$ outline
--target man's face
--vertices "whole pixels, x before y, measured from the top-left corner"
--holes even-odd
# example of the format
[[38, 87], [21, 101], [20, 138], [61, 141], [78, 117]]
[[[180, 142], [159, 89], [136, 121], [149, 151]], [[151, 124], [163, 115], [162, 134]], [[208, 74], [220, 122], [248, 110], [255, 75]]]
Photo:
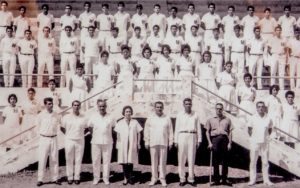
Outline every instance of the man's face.
[[276, 36], [280, 37], [281, 35], [281, 29], [280, 28], [276, 28], [275, 33]]
[[48, 28], [44, 28], [43, 31], [45, 37], [48, 38], [50, 33], [50, 29]]
[[225, 69], [227, 72], [231, 72], [232, 66], [233, 65], [229, 63], [225, 65]]
[[94, 29], [93, 28], [89, 28], [88, 30], [90, 38], [91, 37], [95, 36], [94, 35]]
[[47, 102], [45, 106], [45, 107], [48, 112], [52, 112], [53, 110], [53, 102], [47, 101]]
[[52, 89], [52, 92], [55, 88], [56, 87], [54, 82], [52, 81], [50, 82], [49, 82], [48, 86], [51, 91]]
[[106, 110], [107, 106], [106, 107], [106, 102], [102, 101], [98, 102], [97, 106], [98, 104], [98, 109], [100, 113], [100, 114], [105, 115], [106, 114]]
[[217, 30], [213, 30], [213, 34], [215, 38], [219, 38], [219, 31]]
[[2, 11], [6, 11], [7, 9], [7, 4], [5, 3], [1, 3], [1, 9]]
[[204, 61], [206, 62], [210, 62], [211, 58], [211, 56], [207, 53], [205, 53], [203, 57]]
[[285, 15], [288, 16], [290, 15], [290, 10], [289, 9], [285, 9], [284, 12]]
[[67, 36], [71, 36], [71, 33], [72, 29], [68, 27], [64, 29], [66, 30], [65, 31], [67, 35]]
[[161, 116], [163, 113], [163, 105], [159, 103], [158, 102], [155, 106], [155, 113], [159, 116]]
[[265, 17], [269, 18], [271, 13], [269, 12], [271, 11], [265, 11]]
[[216, 105], [215, 109], [216, 111], [216, 115], [218, 116], [222, 116], [223, 114], [223, 106], [221, 105]]
[[240, 29], [236, 28], [234, 30], [236, 36], [239, 36], [240, 34]]
[[176, 17], [176, 15], [177, 13], [175, 9], [171, 9], [170, 11], [170, 15], [174, 17]]
[[102, 56], [101, 59], [104, 64], [107, 64], [108, 60], [108, 56], [106, 54]]
[[118, 11], [123, 11], [124, 10], [124, 6], [122, 5], [118, 5]]
[[30, 100], [33, 100], [35, 96], [35, 92], [31, 91], [28, 91], [27, 95]]
[[108, 9], [105, 5], [103, 8], [102, 6], [102, 10], [106, 15], [108, 13]]
[[154, 8], [154, 13], [159, 13], [160, 11], [160, 7], [156, 6]]
[[47, 14], [48, 13], [48, 9], [45, 5], [42, 10], [44, 14]]
[[171, 33], [174, 35], [176, 35], [177, 31], [177, 27], [173, 26], [172, 28], [171, 26]]
[[234, 12], [233, 8], [229, 8], [228, 10], [228, 14], [231, 16], [232, 16]]
[[72, 13], [71, 12], [71, 9], [68, 5], [65, 9], [65, 13], [68, 14]]
[[138, 14], [142, 14], [142, 8], [138, 7], [136, 10]]
[[210, 13], [214, 13], [215, 9], [216, 8], [212, 5], [209, 6], [209, 11]]
[[184, 105], [185, 112], [190, 113], [192, 108], [192, 102], [190, 101], [186, 101], [185, 100]]
[[19, 12], [20, 12], [20, 15], [24, 16], [26, 11], [25, 10], [24, 8], [21, 8]]
[[191, 32], [195, 37], [197, 34], [198, 30], [194, 27], [191, 28]]
[[257, 38], [260, 37], [260, 29], [255, 29], [254, 33]]
[[127, 59], [129, 57], [130, 53], [128, 49], [123, 49], [122, 51], [123, 57]]
[[72, 106], [73, 111], [74, 113], [78, 113], [79, 112], [81, 107], [80, 103], [76, 102], [74, 102]]
[[14, 36], [12, 35], [13, 33], [12, 29], [7, 29], [6, 32], [9, 37], [10, 37]]
[[260, 103], [256, 105], [257, 111], [259, 114], [265, 113], [265, 109], [266, 109], [264, 104], [262, 103]]
[[159, 30], [159, 28], [158, 27], [154, 27], [153, 30], [154, 34], [158, 34]]
[[81, 76], [83, 73], [83, 68], [81, 67], [77, 67], [76, 71], [77, 75]]
[[31, 32], [27, 31], [26, 30], [25, 35], [26, 39], [30, 40], [31, 38]]
[[248, 75], [248, 77], [246, 77], [245, 76], [244, 81], [246, 85], [250, 85], [251, 81], [251, 79]]
[[253, 8], [249, 8], [248, 10], [248, 14], [252, 16], [254, 15], [254, 9]]
[[140, 29], [135, 29], [134, 31], [136, 36], [139, 37], [140, 37], [141, 31]]
[[188, 8], [188, 12], [192, 14], [193, 12], [194, 14], [194, 10], [195, 10], [193, 6], [189, 6]]
[[85, 4], [84, 6], [84, 10], [88, 12], [90, 11], [90, 5], [89, 4]]
[[118, 32], [116, 30], [112, 30], [112, 35], [113, 37], [117, 37], [118, 36]]
[[288, 103], [291, 104], [293, 104], [294, 100], [294, 96], [290, 94], [286, 97]]

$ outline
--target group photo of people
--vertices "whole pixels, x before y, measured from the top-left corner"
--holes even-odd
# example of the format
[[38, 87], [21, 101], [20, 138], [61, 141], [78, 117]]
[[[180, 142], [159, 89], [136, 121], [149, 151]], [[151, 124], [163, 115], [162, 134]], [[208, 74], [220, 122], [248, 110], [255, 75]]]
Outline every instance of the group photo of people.
[[[138, 154], [141, 147], [149, 151], [151, 162], [151, 179], [148, 185], [153, 186], [159, 183], [163, 186], [167, 186], [166, 176], [167, 156], [170, 148], [177, 148], [179, 186], [191, 185], [197, 187], [194, 170], [197, 150], [204, 140], [211, 159], [210, 164], [213, 170], [211, 185], [233, 186], [228, 177], [229, 152], [232, 148], [232, 137], [234, 126], [228, 114], [235, 116], [246, 126], [250, 144], [249, 187], [256, 184], [258, 156], [261, 156], [263, 181], [265, 186], [272, 186], [269, 176], [269, 143], [273, 138], [296, 150], [299, 146], [300, 138], [299, 121], [300, 107], [297, 103], [297, 93], [300, 89], [300, 18], [294, 17], [291, 4], [282, 7], [283, 14], [278, 18], [273, 17], [271, 8], [265, 7], [263, 12], [256, 12], [256, 6], [245, 6], [245, 14], [242, 18], [236, 15], [234, 5], [228, 5], [227, 13], [223, 18], [218, 14], [216, 4], [207, 3], [207, 12], [196, 12], [195, 4], [189, 2], [182, 17], [177, 16], [179, 8], [175, 6], [168, 7], [168, 15], [163, 14], [160, 4], [152, 4], [153, 14], [144, 14], [144, 4], [136, 4], [136, 14], [130, 15], [127, 11], [125, 1], [116, 2], [114, 7], [101, 1], [94, 3], [82, 1], [82, 13], [78, 16], [74, 15], [72, 4], [65, 4], [65, 12], [61, 17], [55, 18], [48, 4], [41, 5], [39, 14], [34, 18], [28, 17], [26, 3], [19, 5], [19, 15], [14, 15], [9, 8], [9, 1], [1, 1], [0, 20], [0, 48], [2, 72], [1, 77], [3, 89], [21, 87], [28, 93], [24, 100], [18, 101], [18, 93], [11, 93], [2, 101], [8, 101], [2, 112], [1, 138], [21, 134], [21, 136], [0, 144], [0, 156], [39, 136], [37, 186], [45, 185], [45, 173], [48, 159], [53, 183], [60, 185], [65, 182], [60, 181], [58, 139], [59, 131], [65, 135], [65, 153], [67, 184], [81, 184], [81, 168], [85, 147], [85, 135], [91, 135], [91, 153], [93, 173], [93, 185], [99, 184], [102, 180], [104, 185], [110, 185], [110, 170], [113, 150], [117, 150], [117, 163], [122, 166], [124, 178], [122, 185], [133, 185], [137, 183], [133, 175], [134, 168], [139, 163]], [[202, 124], [195, 109], [205, 107], [193, 105], [193, 97], [185, 97], [181, 102], [182, 106], [175, 118], [164, 112], [165, 102], [161, 100], [153, 101], [153, 110], [142, 125], [134, 116], [134, 105], [124, 105], [121, 115], [114, 117], [108, 109], [109, 99], [134, 92], [165, 94], [182, 94], [183, 79], [199, 86], [192, 89], [194, 93], [211, 103], [215, 112]], [[257, 95], [265, 90], [269, 93], [263, 97]], [[98, 12], [91, 12], [92, 7], [97, 7]], [[188, 167], [188, 176], [186, 176], [186, 163]], [[222, 168], [220, 175], [219, 164]]]

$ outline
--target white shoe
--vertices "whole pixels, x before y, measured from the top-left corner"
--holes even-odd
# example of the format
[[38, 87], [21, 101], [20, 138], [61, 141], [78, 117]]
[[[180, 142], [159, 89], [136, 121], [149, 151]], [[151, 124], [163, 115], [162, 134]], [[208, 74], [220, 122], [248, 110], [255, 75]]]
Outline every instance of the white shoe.
[[105, 185], [109, 185], [111, 183], [107, 180], [103, 180], [103, 181]]
[[160, 180], [162, 186], [165, 187], [167, 186], [166, 180]]
[[275, 184], [269, 181], [268, 181], [263, 183], [268, 186], [273, 186]]
[[256, 184], [256, 182], [254, 181], [250, 181], [249, 183], [248, 181], [248, 186], [252, 186]]
[[93, 181], [93, 185], [97, 185], [99, 182], [99, 180], [98, 179], [94, 179]]
[[149, 184], [147, 185], [151, 186], [155, 185], [157, 181], [158, 180], [151, 180]]

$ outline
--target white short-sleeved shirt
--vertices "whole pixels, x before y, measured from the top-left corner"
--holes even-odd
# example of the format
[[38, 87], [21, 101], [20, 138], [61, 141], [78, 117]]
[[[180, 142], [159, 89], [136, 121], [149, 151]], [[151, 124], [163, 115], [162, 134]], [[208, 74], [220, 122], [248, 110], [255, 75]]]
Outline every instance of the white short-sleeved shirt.
[[38, 114], [38, 113], [41, 109], [41, 105], [39, 103], [36, 99], [32, 100], [32, 101], [28, 99], [27, 98], [24, 102], [23, 100], [22, 109], [25, 115], [28, 114], [34, 114], [34, 115]]
[[123, 32], [127, 32], [127, 24], [130, 23], [130, 17], [129, 13], [125, 12], [117, 12], [114, 16], [115, 26], [119, 28], [119, 32], [121, 33]]
[[11, 54], [16, 54], [17, 50], [16, 48], [17, 44], [17, 40], [13, 37], [9, 38], [11, 37], [5, 36], [1, 41], [0, 45], [0, 49], [2, 49], [2, 53]]
[[135, 27], [139, 26], [141, 29], [141, 33], [145, 33], [146, 32], [146, 28], [145, 25], [146, 25], [148, 21], [148, 17], [147, 15], [143, 13], [140, 15], [137, 13], [133, 15], [131, 19], [131, 23], [134, 24], [134, 28]]
[[129, 76], [133, 75], [134, 68], [133, 67], [133, 62], [131, 58], [126, 59], [123, 57], [121, 57], [117, 59], [115, 63], [119, 65], [120, 67], [120, 75], [126, 75], [128, 76], [131, 75]]
[[162, 45], [164, 40], [164, 37], [160, 37], [159, 35], [155, 36], [154, 35], [150, 35], [147, 39], [147, 43], [151, 49], [152, 51], [156, 52], [160, 52], [161, 50], [161, 46], [159, 46], [159, 44]]
[[97, 81], [98, 79], [98, 81], [101, 80], [101, 81], [106, 83], [111, 82], [112, 76], [116, 75], [115, 74], [115, 70], [113, 66], [109, 64], [103, 64], [102, 62], [96, 65], [94, 71], [93, 69], [94, 73], [94, 74], [98, 75]]
[[158, 58], [156, 62], [156, 66], [159, 70], [158, 76], [161, 78], [164, 77], [169, 77], [173, 75], [172, 69], [173, 71], [175, 68], [175, 62], [172, 58], [168, 57], [170, 58], [163, 57], [165, 56], [161, 56], [159, 57]]
[[296, 24], [296, 18], [294, 16], [290, 16], [288, 17], [284, 15], [280, 17], [279, 16], [278, 22], [279, 26], [280, 24], [282, 28], [282, 36], [285, 37], [290, 37], [294, 36], [294, 27]]
[[114, 19], [113, 15], [109, 14], [105, 15], [107, 14], [101, 13], [103, 14], [99, 14], [96, 19], [100, 26], [99, 29], [101, 31], [110, 31], [112, 26], [112, 23], [116, 22], [114, 20]]
[[61, 126], [61, 116], [57, 113], [53, 111], [54, 112], [50, 113], [46, 110], [44, 110], [38, 114], [37, 117], [35, 124], [38, 128], [39, 135], [40, 134], [44, 136], [54, 136], [58, 134], [59, 127]]
[[290, 104], [286, 102], [285, 101], [282, 105], [283, 113], [283, 119], [285, 120], [298, 121], [298, 117], [300, 110], [299, 106], [294, 103], [295, 104]]
[[223, 53], [222, 48], [223, 50], [224, 44], [224, 40], [220, 38], [216, 39], [213, 37], [214, 38], [209, 38], [211, 39], [207, 40], [206, 47], [209, 47], [209, 51], [212, 53]]
[[245, 85], [240, 86], [237, 90], [237, 96], [240, 96], [241, 97], [241, 101], [253, 101], [254, 98], [256, 94], [256, 89], [253, 87], [252, 86], [248, 87]]
[[199, 64], [197, 74], [198, 72], [198, 76], [199, 80], [214, 80], [216, 77], [216, 66], [214, 64], [210, 63], [204, 63], [206, 62]]
[[185, 38], [185, 42], [187, 45], [188, 43], [191, 49], [191, 52], [202, 52], [203, 48], [203, 38], [199, 35], [195, 36], [191, 35], [191, 36], [186, 39]]
[[231, 39], [228, 43], [228, 44], [231, 48], [231, 51], [234, 52], [244, 52], [246, 44], [246, 40], [242, 37], [238, 37], [235, 35], [234, 34], [231, 38]]
[[154, 25], [158, 25], [160, 28], [160, 32], [163, 32], [164, 34], [166, 27], [166, 16], [164, 14], [158, 13], [159, 14], [154, 13], [150, 15], [148, 19], [149, 29], [150, 27], [152, 33], [152, 29]]
[[137, 56], [137, 55], [142, 56], [142, 51], [146, 44], [146, 38], [142, 36], [139, 38], [138, 38], [135, 36], [134, 36], [130, 38], [128, 44], [130, 48], [131, 46], [131, 54]]
[[224, 24], [224, 35], [228, 37], [232, 36], [233, 34], [234, 36], [234, 26], [239, 24], [240, 20], [238, 16], [234, 15], [233, 16], [227, 15], [221, 19], [223, 20], [221, 22], [223, 26]]
[[13, 16], [12, 12], [7, 11], [3, 12], [5, 11], [0, 11], [0, 19], [1, 17], [0, 22], [0, 26], [10, 26], [13, 21]]
[[137, 67], [141, 69], [140, 70], [139, 76], [149, 75], [153, 75], [153, 77], [154, 77], [153, 73], [155, 69], [155, 65], [154, 61], [153, 61], [150, 59], [143, 58], [141, 59], [137, 62]]
[[185, 26], [186, 31], [190, 31], [191, 30], [191, 26], [196, 25], [200, 25], [201, 21], [200, 17], [199, 15], [194, 13], [195, 14], [193, 14], [188, 13], [184, 15], [182, 20], [182, 24], [186, 25]]
[[294, 39], [296, 38], [292, 38], [288, 41], [287, 45], [291, 50], [291, 54], [292, 56], [296, 56], [300, 57], [300, 40]]
[[268, 45], [271, 49], [271, 53], [283, 55], [285, 53], [285, 49], [287, 46], [287, 41], [286, 39], [281, 37], [282, 38], [279, 38], [275, 36], [268, 41]]
[[61, 41], [60, 39], [60, 53], [69, 52], [67, 53], [72, 52], [77, 52], [79, 47], [79, 45], [78, 38], [75, 36], [66, 37], [68, 36], [64, 37]]
[[182, 37], [180, 36], [174, 36], [172, 34], [168, 35], [164, 40], [163, 43], [169, 45], [171, 49], [171, 53], [179, 53], [181, 51], [181, 47], [184, 43], [184, 41]]
[[49, 13], [46, 16], [44, 13], [40, 13], [37, 17], [37, 21], [39, 22], [39, 30], [42, 31], [45, 26], [49, 27], [51, 30], [52, 26], [51, 28], [52, 23], [54, 23], [54, 17], [53, 15]]
[[3, 109], [2, 116], [6, 118], [5, 119], [4, 126], [10, 126], [11, 128], [20, 126], [20, 122], [19, 121], [21, 116], [22, 118], [22, 110], [21, 108], [17, 106], [14, 107], [10, 105], [8, 106], [7, 106]]
[[110, 36], [106, 42], [106, 44], [109, 50], [109, 52], [116, 53], [120, 53], [121, 51], [121, 46], [126, 44], [126, 39], [123, 37], [118, 37], [114, 38], [113, 35], [111, 38]]
[[89, 36], [87, 38], [86, 36], [82, 42], [81, 46], [84, 47], [85, 47], [85, 52], [84, 56], [89, 57], [99, 57], [99, 47], [100, 49], [103, 45], [101, 41], [98, 37], [94, 36], [93, 38]]
[[78, 19], [81, 24], [82, 27], [84, 28], [88, 28], [90, 26], [95, 26], [96, 16], [94, 13], [90, 12], [84, 12], [80, 14], [79, 19]]
[[61, 127], [65, 128], [66, 130], [66, 131], [65, 135], [67, 139], [75, 140], [79, 140], [84, 139], [84, 131], [87, 127], [88, 129], [87, 122], [88, 121], [87, 118], [82, 114], [76, 115], [72, 113], [66, 115], [62, 118], [62, 122]]
[[276, 18], [271, 17], [268, 19], [265, 17], [261, 19], [258, 23], [258, 25], [259, 25], [261, 29], [261, 33], [264, 34], [264, 33], [266, 34], [270, 34], [274, 33], [275, 29], [278, 24], [276, 20], [274, 19]]
[[250, 54], [263, 54], [264, 50], [265, 46], [266, 48], [266, 43], [262, 38], [258, 39], [256, 39], [255, 37], [253, 38], [252, 39], [248, 41], [247, 47], [250, 48]]
[[[181, 19], [177, 17], [173, 18], [172, 16], [169, 16], [166, 20], [168, 27], [167, 32], [170, 33], [170, 30], [172, 25], [176, 25], [178, 28], [182, 26], [182, 21]], [[178, 35], [179, 33], [179, 29], [177, 33]]]
[[234, 73], [229, 73], [226, 71], [224, 71], [220, 73], [217, 76], [216, 80], [219, 84], [220, 83], [221, 86], [227, 85], [231, 85], [233, 86], [236, 82], [236, 77]]
[[93, 128], [93, 133], [91, 143], [94, 144], [111, 144], [113, 143], [112, 134], [112, 128], [114, 127], [115, 123], [114, 119], [108, 114], [102, 116], [98, 111], [91, 115], [91, 116], [88, 121], [88, 126]]
[[276, 97], [275, 97], [272, 95], [271, 95], [265, 99], [265, 104], [268, 109], [268, 115], [271, 117], [281, 117], [282, 111], [282, 104], [280, 98]]
[[63, 14], [65, 15], [61, 16], [60, 20], [60, 24], [62, 25], [61, 27], [63, 31], [66, 26], [71, 26], [74, 31], [75, 27], [76, 23], [77, 25], [77, 20], [76, 16], [72, 14], [71, 15]]
[[24, 38], [25, 39], [20, 39], [22, 40], [18, 41], [17, 46], [21, 48], [21, 54], [34, 54], [34, 50], [37, 48], [37, 44], [35, 40], [31, 39], [32, 40], [28, 40]]
[[242, 25], [244, 29], [243, 28], [244, 37], [248, 39], [254, 37], [254, 30], [253, 32], [254, 27], [258, 24], [259, 20], [259, 17], [255, 16], [256, 15], [250, 16], [251, 15], [246, 15], [246, 16], [242, 18], [241, 22], [241, 26]]
[[255, 115], [249, 117], [249, 121], [248, 126], [252, 128], [252, 134], [250, 138], [250, 142], [253, 143], [264, 143], [267, 141], [268, 135], [268, 131], [270, 127], [271, 129], [273, 124], [271, 119], [265, 114], [262, 118], [260, 115], [256, 114], [253, 114]]
[[189, 55], [186, 59], [184, 56], [180, 56], [179, 60], [177, 61], [176, 65], [180, 67], [180, 72], [182, 71], [187, 72], [191, 72], [193, 71], [193, 67], [195, 67], [195, 63], [191, 57]]
[[31, 22], [29, 18], [27, 17], [26, 17], [19, 16], [15, 18], [14, 21], [13, 25], [17, 27], [16, 34], [15, 32], [15, 37], [20, 38], [24, 37], [24, 33], [26, 29], [27, 30], [31, 25]]
[[56, 43], [54, 38], [50, 37], [46, 38], [44, 37], [40, 37], [38, 41], [38, 55], [47, 56], [54, 54], [56, 50]]
[[212, 14], [209, 12], [205, 14], [204, 14], [201, 21], [205, 24], [205, 29], [207, 30], [211, 30], [218, 27], [218, 26], [221, 22], [221, 17], [217, 14], [216, 13]]

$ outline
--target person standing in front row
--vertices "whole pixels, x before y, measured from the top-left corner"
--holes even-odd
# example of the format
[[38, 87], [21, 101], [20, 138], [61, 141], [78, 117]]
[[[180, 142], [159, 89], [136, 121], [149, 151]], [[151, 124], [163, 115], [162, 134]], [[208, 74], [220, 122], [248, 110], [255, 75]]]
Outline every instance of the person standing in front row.
[[116, 126], [115, 126], [114, 130], [117, 134], [117, 141], [116, 146], [118, 150], [118, 163], [122, 165], [123, 169], [124, 177], [123, 185], [127, 185], [128, 183], [132, 185], [134, 184], [133, 177], [132, 178], [133, 166], [134, 164], [138, 164], [138, 151], [140, 148], [140, 134], [143, 129], [136, 119], [132, 119], [131, 115], [132, 117], [133, 113], [133, 110], [131, 106], [125, 106], [122, 111], [122, 116], [123, 114], [124, 118], [117, 122]]
[[[214, 177], [214, 182], [212, 185], [221, 185], [233, 186], [227, 179], [228, 171], [228, 158], [229, 150], [231, 150], [232, 144], [232, 133], [233, 127], [230, 119], [223, 114], [223, 110], [224, 108], [222, 103], [217, 103], [215, 106], [216, 116], [209, 119], [206, 123], [205, 127], [206, 131], [206, 135], [208, 142], [208, 147], [212, 152], [213, 157]], [[222, 175], [220, 178], [219, 170], [219, 166], [222, 162]], [[220, 181], [221, 178], [221, 183]]]
[[194, 179], [194, 167], [197, 148], [199, 147], [202, 141], [202, 135], [200, 121], [198, 116], [196, 112], [192, 111], [192, 100], [189, 98], [185, 98], [183, 101], [184, 111], [178, 114], [176, 118], [175, 134], [174, 139], [175, 147], [178, 147], [178, 168], [180, 179], [179, 186], [184, 186], [186, 181], [184, 168], [187, 160], [188, 162], [189, 170], [188, 183], [195, 187], [197, 186]]
[[38, 179], [37, 186], [43, 185], [44, 178], [46, 167], [48, 157], [49, 155], [49, 161], [52, 177], [53, 183], [58, 184], [56, 185], [61, 185], [59, 178], [58, 150], [58, 146], [57, 139], [58, 129], [61, 123], [61, 117], [57, 113], [53, 111], [53, 98], [44, 98], [44, 102], [45, 108], [41, 113], [37, 115], [36, 124], [37, 128], [40, 135], [38, 147]]
[[173, 129], [171, 120], [168, 116], [163, 113], [164, 105], [161, 101], [157, 101], [154, 105], [155, 109], [155, 114], [147, 118], [145, 125], [144, 133], [144, 137], [145, 145], [146, 149], [150, 149], [151, 159], [151, 164], [152, 176], [151, 181], [148, 185], [152, 186], [156, 184], [158, 177], [158, 165], [159, 167], [159, 178], [162, 186], [166, 187], [167, 185], [165, 177], [166, 177], [166, 173], [167, 153], [169, 147], [173, 145]]
[[101, 157], [103, 157], [102, 163], [103, 167], [103, 181], [106, 186], [110, 184], [109, 180], [110, 168], [112, 148], [113, 143], [112, 134], [112, 130], [114, 126], [114, 121], [112, 117], [106, 112], [107, 105], [105, 100], [98, 99], [97, 103], [98, 111], [92, 114], [88, 122], [88, 126], [90, 127], [90, 131], [92, 136], [92, 142], [91, 140], [92, 148], [92, 160], [94, 180], [93, 181], [93, 185], [97, 185], [100, 180], [100, 171]]
[[254, 115], [250, 117], [250, 120], [248, 126], [248, 133], [250, 137], [250, 164], [249, 168], [250, 172], [250, 180], [248, 184], [250, 186], [254, 185], [256, 182], [256, 167], [258, 156], [261, 155], [262, 163], [262, 167], [263, 181], [265, 185], [270, 186], [274, 184], [269, 180], [269, 175], [268, 152], [269, 148], [268, 143], [268, 138], [272, 131], [272, 122], [271, 118], [267, 115], [265, 103], [261, 101], [260, 101], [256, 103], [256, 105], [257, 113]]
[[62, 120], [61, 130], [65, 135], [65, 147], [66, 167], [66, 171], [68, 180], [68, 184], [70, 185], [73, 183], [73, 179], [75, 184], [80, 184], [80, 176], [82, 160], [83, 155], [84, 151], [84, 134], [87, 129], [87, 118], [81, 113], [80, 112], [81, 102], [76, 100], [75, 99], [72, 103], [72, 108], [73, 112], [64, 116]]

